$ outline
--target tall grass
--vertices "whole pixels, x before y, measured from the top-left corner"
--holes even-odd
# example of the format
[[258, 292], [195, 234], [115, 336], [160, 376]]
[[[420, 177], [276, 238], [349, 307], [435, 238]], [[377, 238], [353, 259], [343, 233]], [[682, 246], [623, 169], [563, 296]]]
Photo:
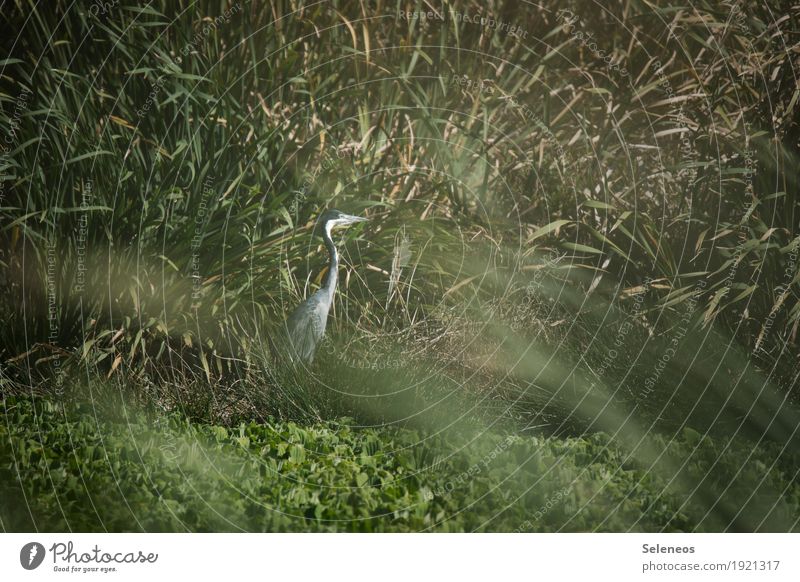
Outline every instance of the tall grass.
[[[417, 3], [303, 2], [158, 2], [141, 5], [55, 2], [48, 10], [18, 0], [1, 17], [19, 36], [6, 38], [1, 80], [2, 125], [15, 129], [3, 162], [0, 244], [2, 275], [0, 353], [6, 385], [54, 391], [53, 374], [102, 375], [143, 396], [225, 418], [276, 410], [319, 418], [342, 413], [362, 414], [364, 422], [390, 422], [440, 407], [467, 385], [478, 395], [482, 413], [552, 430], [622, 429], [633, 410], [682, 425], [687, 411], [708, 410], [702, 423], [713, 424], [721, 405], [743, 415], [795, 400], [796, 333], [800, 322], [797, 205], [797, 86], [791, 54], [797, 47], [797, 7], [788, 2], [741, 6], [745, 19], [736, 21], [716, 2], [663, 6], [631, 0], [613, 2], [601, 10], [584, 6], [530, 5], [520, 11], [513, 2], [446, 2], [436, 5], [440, 20], [408, 19]], [[319, 285], [325, 260], [322, 247], [310, 238], [314, 216], [331, 205], [373, 218], [368, 227], [346, 235], [342, 276], [330, 330], [333, 344], [310, 379], [277, 378], [267, 359], [268, 339], [290, 308]], [[673, 358], [652, 391], [642, 389], [679, 326], [684, 327], [680, 357]], [[528, 32], [524, 39], [463, 20], [463, 15], [491, 14]], [[639, 364], [633, 372], [618, 358], [596, 373], [624, 325], [624, 351]], [[729, 391], [737, 363], [750, 359], [756, 367], [746, 389]], [[718, 357], [703, 406], [685, 402]], [[582, 39], [591, 34], [627, 73], [611, 67]], [[793, 434], [793, 416], [783, 422], [782, 439]], [[758, 434], [776, 428], [764, 415]], [[477, 414], [469, 402], [462, 402], [463, 414]], [[366, 386], [357, 398], [344, 388]]]

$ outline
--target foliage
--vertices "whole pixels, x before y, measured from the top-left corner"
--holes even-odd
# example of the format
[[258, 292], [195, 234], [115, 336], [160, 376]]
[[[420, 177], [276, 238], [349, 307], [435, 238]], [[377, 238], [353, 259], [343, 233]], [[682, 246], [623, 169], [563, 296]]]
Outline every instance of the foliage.
[[[8, 406], [0, 431], [2, 521], [6, 529], [219, 530], [508, 530], [519, 528], [566, 487], [570, 492], [531, 526], [534, 530], [797, 529], [796, 457], [786, 455], [800, 438], [797, 331], [800, 324], [798, 200], [798, 7], [789, 1], [721, 3], [703, 0], [687, 5], [617, 0], [600, 8], [579, 2], [441, 1], [435, 19], [408, 18], [419, 3], [281, 0], [263, 4], [232, 0], [157, 0], [144, 4], [54, 0], [47, 8], [19, 0], [5, 4], [0, 21], [19, 36], [5, 35], [0, 63], [0, 316], [0, 392]], [[372, 220], [342, 236], [343, 269], [325, 346], [310, 371], [275, 367], [268, 350], [286, 312], [321, 283], [325, 250], [310, 235], [316, 214], [332, 205]], [[521, 435], [467, 485], [443, 496], [439, 492], [505, 442], [506, 432]], [[88, 414], [95, 390], [124, 394], [118, 404], [131, 418]], [[515, 35], [462, 18], [489, 14], [526, 32]], [[18, 395], [45, 397], [39, 409]]]
[[46, 401], [10, 398], [4, 402], [0, 434], [0, 523], [6, 531], [384, 531], [550, 531], [695, 530], [796, 531], [800, 512], [800, 490], [793, 476], [797, 456], [769, 445], [754, 447], [733, 441], [714, 441], [689, 430], [673, 441], [653, 437], [639, 447], [649, 448], [653, 459], [637, 461], [602, 432], [585, 438], [558, 439], [497, 433], [493, 431], [424, 433], [408, 430], [358, 428], [349, 420], [302, 426], [289, 422], [246, 423], [234, 428], [190, 423], [175, 415], [153, 419], [131, 408], [118, 413], [118, 418], [101, 418], [96, 407], [88, 404], [63, 408]]
[[[93, 5], [28, 12], [21, 1], [2, 15], [11, 28], [25, 28], [3, 65], [3, 116], [14, 129], [13, 147], [3, 158], [6, 196], [1, 208], [6, 325], [0, 339], [6, 359], [31, 351], [35, 370], [47, 372], [55, 344], [105, 372], [169, 361], [162, 374], [182, 363], [203, 376], [219, 376], [241, 337], [238, 322], [274, 324], [318, 279], [317, 245], [308, 245], [304, 230], [320, 207], [338, 205], [369, 212], [378, 222], [347, 249], [364, 269], [344, 288], [338, 307], [364, 328], [389, 333], [423, 317], [443, 300], [501, 297], [509, 281], [535, 266], [535, 253], [514, 248], [549, 245], [569, 254], [562, 267], [575, 284], [594, 287], [614, 302], [649, 276], [656, 310], [677, 308], [700, 294], [704, 325], [720, 320], [737, 329], [737, 341], [770, 366], [785, 356], [784, 345], [797, 339], [798, 299], [796, 150], [798, 127], [793, 111], [798, 99], [790, 52], [776, 46], [796, 33], [797, 19], [783, 18], [773, 24], [766, 5], [742, 3], [735, 27], [714, 3], [663, 7], [627, 0], [588, 15], [585, 6], [529, 7], [512, 15], [532, 44], [498, 31], [491, 35], [454, 15], [483, 12], [471, 0], [443, 5], [452, 15], [434, 23], [407, 19], [395, 11], [373, 15], [355, 1], [320, 4], [277, 2], [272, 12], [251, 4], [209, 2]], [[414, 244], [415, 263], [396, 294], [385, 281], [401, 226]], [[628, 73], [624, 77], [576, 40], [578, 31], [602, 39]], [[653, 56], [678, 43], [695, 60], [672, 59], [659, 69]], [[49, 290], [54, 288], [57, 327], [48, 326]], [[494, 2], [487, 8], [511, 19], [507, 3]], [[699, 277], [710, 281], [702, 291], [694, 286]], [[497, 53], [515, 66], [498, 66]], [[769, 147], [773, 135], [786, 147]], [[294, 14], [273, 24], [274, 14]]]

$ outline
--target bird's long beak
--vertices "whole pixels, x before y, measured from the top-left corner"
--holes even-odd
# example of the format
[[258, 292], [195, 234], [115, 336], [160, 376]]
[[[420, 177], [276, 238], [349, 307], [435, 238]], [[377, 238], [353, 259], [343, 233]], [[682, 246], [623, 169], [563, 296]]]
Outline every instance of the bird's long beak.
[[368, 221], [369, 219], [365, 217], [360, 217], [351, 215], [347, 215], [343, 217], [342, 217], [345, 221], [346, 220], [345, 224], [351, 224], [361, 222]]

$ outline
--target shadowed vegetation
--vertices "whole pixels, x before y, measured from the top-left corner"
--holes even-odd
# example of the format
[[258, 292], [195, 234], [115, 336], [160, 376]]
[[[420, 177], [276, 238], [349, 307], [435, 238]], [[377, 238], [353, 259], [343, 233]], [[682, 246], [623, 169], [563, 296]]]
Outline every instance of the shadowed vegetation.
[[[797, 85], [798, 8], [789, 2], [673, 4], [620, 0], [601, 8], [580, 3], [454, 2], [417, 3], [156, 1], [144, 5], [54, 2], [48, 10], [10, 1], [0, 17], [13, 34], [2, 41], [0, 92], [3, 154], [0, 160], [0, 392], [7, 401], [2, 469], [23, 478], [17, 496], [59, 485], [31, 477], [73, 449], [97, 466], [96, 481], [80, 482], [80, 466], [59, 465], [59, 478], [81, 491], [73, 505], [82, 508], [114, 477], [117, 440], [97, 459], [92, 439], [122, 431], [120, 418], [80, 430], [58, 415], [101, 401], [131, 408], [141, 439], [160, 421], [189, 449], [193, 443], [224, 466], [206, 493], [178, 490], [149, 523], [131, 521], [140, 511], [87, 518], [76, 529], [238, 529], [517, 529], [536, 505], [569, 486], [574, 497], [534, 529], [790, 530], [797, 527], [796, 460], [785, 457], [799, 443], [797, 331], [800, 326]], [[327, 499], [290, 483], [313, 473], [309, 459], [262, 452], [292, 431], [318, 435], [327, 456], [345, 441], [358, 466], [364, 438], [388, 447], [413, 445], [416, 466], [393, 458], [380, 475], [426, 470], [356, 516], [345, 492]], [[275, 366], [269, 347], [287, 313], [322, 284], [325, 250], [311, 234], [317, 214], [334, 207], [372, 220], [339, 236], [343, 266], [325, 342], [308, 370]], [[509, 434], [519, 439], [519, 463], [544, 449], [573, 468], [534, 487], [535, 501], [512, 500], [544, 470], [536, 461], [523, 477], [492, 464], [480, 489], [452, 497], [420, 500], [477, 461], [435, 461], [467, 447], [478, 433], [488, 441], [468, 458], [478, 459]], [[4, 528], [67, 528], [74, 518], [54, 496], [25, 516], [0, 513]], [[28, 434], [14, 411], [43, 399], [40, 455], [16, 463]], [[390, 488], [376, 472], [349, 473], [333, 466], [319, 478], [343, 486]], [[238, 495], [225, 484], [233, 475], [251, 480], [233, 515], [211, 507]], [[156, 453], [140, 460], [173, 481], [182, 468]], [[122, 495], [147, 505], [156, 490], [141, 483]], [[584, 464], [610, 476], [582, 486]], [[593, 461], [577, 460], [571, 442], [590, 448]], [[262, 501], [288, 515], [259, 513]], [[413, 17], [421, 9], [436, 9], [436, 18]], [[125, 478], [142, 479], [132, 460]], [[205, 509], [195, 507], [207, 493], [215, 501]], [[754, 467], [770, 468], [762, 483]]]

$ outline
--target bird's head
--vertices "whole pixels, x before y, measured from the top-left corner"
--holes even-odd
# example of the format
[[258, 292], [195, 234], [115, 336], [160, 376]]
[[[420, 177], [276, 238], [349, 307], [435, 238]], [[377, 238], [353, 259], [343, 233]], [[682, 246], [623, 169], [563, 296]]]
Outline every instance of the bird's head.
[[367, 221], [367, 218], [360, 217], [346, 214], [336, 209], [328, 209], [318, 219], [313, 233], [321, 237], [325, 230], [331, 230], [337, 227], [342, 227], [351, 225], [355, 223]]

